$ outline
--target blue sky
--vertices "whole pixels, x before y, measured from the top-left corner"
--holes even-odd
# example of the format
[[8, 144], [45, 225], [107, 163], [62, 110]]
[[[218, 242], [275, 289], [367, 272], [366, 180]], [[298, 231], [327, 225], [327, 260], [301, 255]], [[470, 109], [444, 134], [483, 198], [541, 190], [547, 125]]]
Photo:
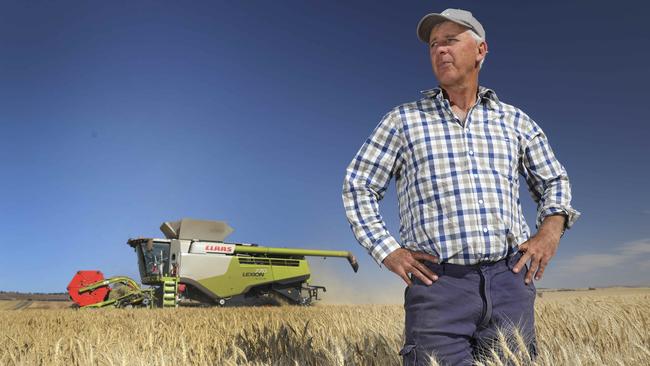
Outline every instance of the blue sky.
[[[637, 2], [548, 2], [410, 1], [404, 2], [332, 1], [52, 2], [0, 2], [0, 233], [0, 290], [63, 291], [77, 269], [100, 269], [107, 275], [125, 274], [138, 278], [135, 257], [125, 240], [136, 236], [160, 237], [159, 223], [184, 217], [227, 220], [236, 230], [229, 240], [280, 246], [352, 250], [361, 259], [361, 272], [353, 276], [345, 262], [314, 260], [315, 282], [353, 293], [361, 288], [369, 302], [380, 292], [386, 301], [400, 302], [401, 280], [375, 264], [354, 239], [345, 218], [340, 196], [345, 167], [382, 116], [395, 105], [420, 98], [419, 90], [436, 87], [425, 46], [416, 39], [415, 26], [425, 13], [461, 6], [471, 10], [486, 28], [489, 51], [479, 82], [495, 90], [501, 100], [522, 108], [544, 129], [555, 152], [571, 177], [574, 207], [583, 215], [562, 241], [560, 251], [538, 286], [560, 287], [650, 284], [650, 207], [648, 157], [649, 84], [647, 6]], [[382, 211], [393, 233], [397, 234], [397, 213], [394, 186], [382, 203]], [[534, 227], [534, 205], [523, 185], [521, 196], [529, 226]]]

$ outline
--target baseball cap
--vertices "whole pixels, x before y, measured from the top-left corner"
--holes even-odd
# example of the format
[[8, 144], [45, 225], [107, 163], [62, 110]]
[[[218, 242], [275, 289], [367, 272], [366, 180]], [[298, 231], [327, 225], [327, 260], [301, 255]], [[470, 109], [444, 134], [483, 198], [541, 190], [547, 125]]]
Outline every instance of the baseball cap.
[[478, 20], [468, 11], [460, 9], [450, 9], [445, 10], [441, 13], [431, 13], [424, 16], [417, 25], [417, 32], [418, 38], [422, 41], [428, 44], [431, 31], [434, 26], [445, 21], [450, 21], [473, 30], [478, 35], [485, 40], [485, 30]]

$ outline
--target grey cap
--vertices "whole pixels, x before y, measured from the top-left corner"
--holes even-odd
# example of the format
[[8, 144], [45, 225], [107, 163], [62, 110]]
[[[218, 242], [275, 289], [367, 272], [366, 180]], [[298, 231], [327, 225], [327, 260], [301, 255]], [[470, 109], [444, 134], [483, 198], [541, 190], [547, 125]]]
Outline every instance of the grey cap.
[[485, 30], [478, 20], [468, 11], [460, 9], [447, 9], [440, 13], [431, 13], [424, 16], [417, 25], [417, 32], [418, 38], [422, 41], [428, 44], [431, 31], [434, 26], [445, 21], [450, 21], [473, 30], [477, 35], [486, 40]]

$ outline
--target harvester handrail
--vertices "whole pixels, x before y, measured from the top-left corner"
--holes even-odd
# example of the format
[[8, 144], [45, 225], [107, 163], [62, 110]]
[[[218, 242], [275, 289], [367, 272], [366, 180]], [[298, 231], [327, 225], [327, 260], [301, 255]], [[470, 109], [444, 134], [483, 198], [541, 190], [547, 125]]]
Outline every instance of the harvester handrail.
[[107, 286], [111, 284], [118, 283], [122, 283], [133, 289], [138, 290], [140, 289], [140, 286], [132, 279], [128, 277], [124, 276], [116, 276], [118, 277], [113, 277], [99, 281], [90, 285], [79, 289], [79, 293], [83, 293], [88, 291], [92, 291], [100, 287]]

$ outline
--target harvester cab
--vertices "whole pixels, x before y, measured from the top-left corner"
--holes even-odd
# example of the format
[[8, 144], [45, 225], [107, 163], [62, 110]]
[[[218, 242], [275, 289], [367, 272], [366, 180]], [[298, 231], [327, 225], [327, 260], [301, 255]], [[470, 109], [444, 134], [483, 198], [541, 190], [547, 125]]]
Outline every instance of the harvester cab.
[[[79, 271], [68, 287], [70, 295], [77, 305], [94, 307], [111, 306], [141, 306], [174, 307], [179, 305], [198, 306], [273, 305], [282, 304], [308, 305], [319, 298], [319, 291], [325, 291], [324, 287], [311, 285], [311, 273], [305, 257], [309, 256], [346, 258], [355, 272], [359, 269], [356, 259], [350, 252], [342, 251], [265, 247], [254, 244], [225, 242], [226, 237], [234, 231], [226, 222], [183, 219], [175, 222], [164, 222], [160, 228], [166, 238], [145, 238], [129, 239], [127, 243], [135, 249], [142, 283], [151, 287], [142, 289], [132, 280], [125, 277], [115, 277], [104, 281], [100, 271]], [[115, 284], [124, 284], [117, 278], [130, 280], [127, 291], [111, 298], [110, 294]]]

